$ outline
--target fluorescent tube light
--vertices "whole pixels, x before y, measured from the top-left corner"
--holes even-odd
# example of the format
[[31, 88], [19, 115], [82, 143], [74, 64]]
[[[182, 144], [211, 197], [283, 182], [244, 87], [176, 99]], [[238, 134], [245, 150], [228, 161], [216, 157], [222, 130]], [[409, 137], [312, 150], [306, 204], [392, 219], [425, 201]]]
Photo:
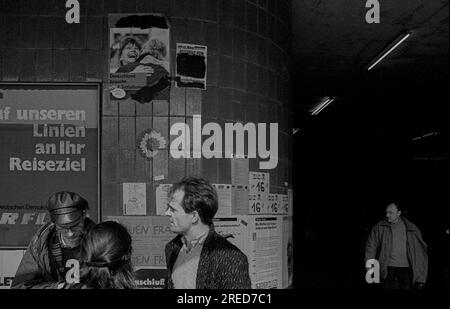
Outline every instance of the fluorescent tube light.
[[398, 37], [387, 47], [386, 47], [384, 51], [373, 60], [369, 63], [369, 65], [367, 69], [367, 71], [369, 71], [374, 67], [396, 48], [411, 35], [411, 31], [408, 31], [403, 33]]
[[316, 115], [318, 114], [324, 109], [331, 103], [336, 99], [333, 97], [331, 98], [329, 98], [326, 100], [315, 109], [312, 113], [312, 115]]

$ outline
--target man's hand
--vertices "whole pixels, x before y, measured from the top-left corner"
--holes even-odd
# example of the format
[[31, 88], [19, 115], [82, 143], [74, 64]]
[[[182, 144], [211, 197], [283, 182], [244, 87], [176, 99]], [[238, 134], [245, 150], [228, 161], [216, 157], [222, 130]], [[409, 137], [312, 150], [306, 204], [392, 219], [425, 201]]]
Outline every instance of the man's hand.
[[420, 282], [416, 282], [415, 285], [414, 289], [415, 288], [416, 289], [423, 289], [425, 288], [425, 284]]

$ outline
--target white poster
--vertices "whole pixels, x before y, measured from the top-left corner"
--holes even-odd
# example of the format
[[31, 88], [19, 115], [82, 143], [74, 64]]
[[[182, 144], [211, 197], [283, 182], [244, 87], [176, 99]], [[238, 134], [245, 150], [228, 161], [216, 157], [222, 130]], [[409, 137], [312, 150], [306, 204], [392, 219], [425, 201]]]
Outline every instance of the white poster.
[[202, 89], [206, 89], [207, 79], [207, 46], [182, 43], [177, 43], [176, 48], [176, 67], [177, 87], [182, 87]]
[[156, 189], [155, 196], [156, 194], [155, 200], [156, 198], [156, 215], [160, 215], [161, 216], [165, 215], [165, 213], [167, 209], [168, 199], [168, 195], [170, 190], [172, 186], [172, 184], [160, 184]]
[[[261, 289], [275, 289], [283, 287], [283, 280], [284, 263], [288, 266], [288, 244], [293, 239], [289, 239], [289, 235], [292, 235], [292, 227], [287, 225], [283, 227], [283, 217], [279, 216], [261, 216], [247, 215], [243, 216], [219, 217], [214, 219], [215, 230], [229, 241], [235, 245], [248, 257], [250, 278], [252, 282], [252, 288]], [[288, 270], [286, 265], [286, 278], [288, 278]], [[291, 257], [289, 263], [293, 263]], [[291, 244], [289, 250], [293, 248]], [[289, 251], [289, 255], [293, 252]], [[292, 269], [290, 274], [292, 275]]]
[[10, 289], [12, 282], [19, 265], [24, 254], [26, 250], [0, 250], [0, 289]]
[[240, 185], [233, 185], [232, 188], [232, 214], [235, 215], [246, 215], [248, 214], [249, 204], [249, 199], [248, 186]]
[[232, 181], [231, 181], [233, 185], [244, 185], [248, 186], [249, 182], [249, 159], [247, 158], [231, 158], [231, 175]]
[[146, 215], [146, 183], [123, 183], [123, 211], [124, 215]]
[[270, 181], [269, 176], [270, 178], [270, 173], [253, 172], [249, 172], [249, 214], [263, 214], [268, 212]]
[[224, 237], [233, 244], [240, 249], [243, 253], [247, 255], [249, 263], [251, 259], [252, 250], [251, 246], [252, 244], [249, 239], [250, 235], [249, 229], [248, 216], [232, 216], [228, 217], [214, 217], [214, 225], [215, 231]]
[[281, 259], [282, 253], [282, 236], [281, 217], [275, 216], [259, 216], [257, 217], [253, 217], [252, 236], [253, 245], [252, 268], [251, 276], [252, 280], [252, 288], [261, 289], [276, 289], [282, 287], [282, 263]]
[[232, 214], [232, 185], [230, 184], [213, 184], [216, 189], [218, 197], [218, 210], [215, 216], [217, 217], [222, 216], [231, 216]]

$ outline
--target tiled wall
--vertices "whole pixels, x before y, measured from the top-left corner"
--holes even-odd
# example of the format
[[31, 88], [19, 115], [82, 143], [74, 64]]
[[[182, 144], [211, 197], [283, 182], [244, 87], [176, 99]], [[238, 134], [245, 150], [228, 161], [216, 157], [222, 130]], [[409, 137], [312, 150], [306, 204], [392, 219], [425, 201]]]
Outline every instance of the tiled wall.
[[[202, 113], [202, 122], [279, 122], [279, 156], [278, 167], [270, 172], [272, 192], [284, 193], [285, 183], [291, 186], [292, 178], [292, 139], [290, 134], [292, 117], [289, 79], [290, 17], [290, 0], [122, 0], [80, 0], [81, 24], [67, 24], [64, 17], [66, 12], [65, 0], [0, 0], [0, 81], [41, 82], [102, 82], [104, 86], [102, 113], [102, 205], [103, 215], [121, 215], [121, 182], [147, 182], [148, 215], [155, 214], [153, 193], [157, 183], [171, 183], [188, 174], [201, 174], [215, 183], [231, 183], [230, 159], [174, 159], [169, 156], [169, 150], [160, 152], [152, 162], [141, 158], [136, 148], [136, 141], [143, 130], [150, 128], [157, 129], [170, 142], [168, 131], [171, 124], [182, 121], [191, 122], [193, 114]], [[171, 69], [174, 74], [175, 47], [177, 42], [204, 45], [208, 46], [207, 91], [188, 90], [171, 87], [169, 102], [158, 101], [142, 104], [129, 101], [118, 104], [111, 104], [106, 88], [108, 79], [108, 13], [164, 13], [170, 22], [171, 48]], [[249, 170], [258, 171], [258, 161], [252, 158]], [[155, 181], [154, 177], [162, 176], [164, 180]]]

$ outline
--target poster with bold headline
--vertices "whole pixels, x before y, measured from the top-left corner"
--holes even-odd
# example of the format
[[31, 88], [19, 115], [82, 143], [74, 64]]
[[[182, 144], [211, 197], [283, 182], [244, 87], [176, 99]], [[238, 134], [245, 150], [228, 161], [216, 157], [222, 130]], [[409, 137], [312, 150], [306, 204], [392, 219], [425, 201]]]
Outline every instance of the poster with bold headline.
[[109, 58], [109, 82], [110, 100], [134, 100], [144, 104], [156, 99], [161, 100], [168, 100], [169, 94], [168, 89], [170, 85], [170, 48], [169, 23], [162, 14], [147, 14], [143, 15], [131, 14], [109, 14], [109, 45], [110, 49]]
[[45, 208], [48, 197], [55, 192], [66, 190], [78, 193], [88, 201], [90, 209], [88, 214], [96, 222], [98, 218], [98, 131], [97, 123], [98, 113], [99, 91], [97, 85], [62, 85], [0, 84], [0, 109], [2, 116], [0, 120], [0, 189], [0, 247], [16, 247], [27, 246], [33, 235], [49, 218]]

